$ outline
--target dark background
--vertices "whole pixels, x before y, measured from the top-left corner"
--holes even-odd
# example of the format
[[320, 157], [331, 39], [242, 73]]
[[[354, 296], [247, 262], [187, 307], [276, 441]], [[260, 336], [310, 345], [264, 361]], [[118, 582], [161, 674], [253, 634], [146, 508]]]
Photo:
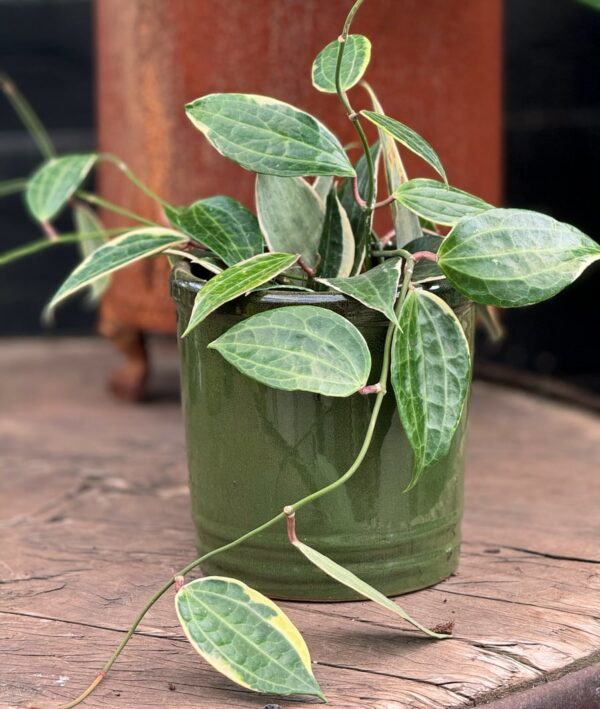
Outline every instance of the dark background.
[[[594, 238], [600, 239], [599, 182], [600, 148], [600, 14], [574, 0], [505, 0], [505, 204], [539, 210], [576, 225]], [[0, 5], [0, 68], [10, 74], [37, 110], [60, 151], [80, 151], [94, 148], [93, 39], [92, 0], [1, 0]], [[481, 342], [477, 352], [481, 363], [492, 362], [556, 377], [600, 393], [600, 360], [592, 338], [599, 324], [600, 269], [592, 267], [579, 281], [549, 303], [503, 314], [509, 337], [499, 348]], [[0, 336], [31, 335], [41, 333], [40, 314], [44, 304], [77, 259], [72, 247], [63, 247], [24, 260], [0, 270]], [[0, 100], [0, 180], [29, 174], [40, 159], [38, 153], [5, 100]], [[19, 195], [0, 201], [0, 252], [40, 237], [37, 228], [26, 218]], [[93, 332], [95, 315], [79, 303], [69, 303], [59, 311], [53, 334], [83, 334]]]

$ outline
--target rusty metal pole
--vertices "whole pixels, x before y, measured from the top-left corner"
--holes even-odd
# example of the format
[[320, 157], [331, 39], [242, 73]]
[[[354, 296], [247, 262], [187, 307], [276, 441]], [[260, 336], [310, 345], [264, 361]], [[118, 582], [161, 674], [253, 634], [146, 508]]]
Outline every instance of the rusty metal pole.
[[[314, 113], [346, 141], [355, 139], [335, 96], [320, 94], [311, 87], [310, 66], [317, 51], [336, 37], [352, 2], [344, 0], [326, 3], [318, 0], [157, 0], [96, 0], [97, 30], [98, 123], [100, 149], [118, 154], [164, 198], [179, 204], [217, 193], [229, 193], [250, 205], [253, 191], [253, 176], [217, 154], [187, 120], [182, 109], [187, 101], [211, 92], [248, 92], [272, 95]], [[495, 204], [501, 199], [501, 0], [465, 0], [458, 4], [442, 0], [367, 0], [352, 29], [371, 37], [374, 55], [366, 77], [376, 88], [387, 112], [422, 133], [437, 149], [453, 184], [476, 193]], [[102, 304], [101, 329], [131, 354], [129, 368], [113, 379], [113, 388], [132, 399], [141, 394], [146, 363], [142, 354], [141, 331], [173, 332], [175, 314], [169, 300], [166, 264], [157, 258], [116, 274]], [[156, 208], [108, 165], [100, 174], [100, 189], [104, 197], [156, 218]], [[426, 174], [421, 165], [408, 158], [408, 173]], [[352, 104], [368, 106], [368, 96], [357, 96]]]

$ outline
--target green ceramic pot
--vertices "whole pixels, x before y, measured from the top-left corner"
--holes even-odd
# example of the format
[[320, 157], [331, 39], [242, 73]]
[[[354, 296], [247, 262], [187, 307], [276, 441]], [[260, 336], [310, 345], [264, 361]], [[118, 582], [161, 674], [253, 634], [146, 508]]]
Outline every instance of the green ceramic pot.
[[[373, 356], [373, 380], [378, 378], [387, 322], [381, 315], [342, 295], [271, 290], [254, 293], [221, 307], [180, 343], [182, 396], [185, 419], [192, 509], [200, 554], [231, 541], [270, 518], [287, 505], [335, 480], [351, 465], [363, 440], [375, 397], [329, 398], [309, 393], [274, 390], [243, 376], [207, 345], [234, 324], [254, 314], [277, 307], [309, 304], [330, 309], [349, 319], [363, 333]], [[466, 411], [449, 454], [425, 473], [420, 483], [409, 493], [402, 493], [410, 479], [412, 462], [409, 444], [400, 424], [391, 387], [387, 391], [370, 449], [356, 475], [345, 485], [303, 509], [297, 515], [298, 537], [388, 595], [402, 594], [434, 584], [451, 575], [458, 562], [463, 494], [463, 459]], [[206, 562], [203, 572], [234, 577], [271, 596], [285, 599], [348, 600], [358, 597], [310, 565], [288, 542], [283, 522], [228, 552]], [[204, 283], [180, 267], [173, 275], [172, 293], [177, 305], [179, 334], [186, 327], [195, 295]], [[438, 284], [436, 291], [455, 309], [471, 341], [474, 309], [454, 291]]]

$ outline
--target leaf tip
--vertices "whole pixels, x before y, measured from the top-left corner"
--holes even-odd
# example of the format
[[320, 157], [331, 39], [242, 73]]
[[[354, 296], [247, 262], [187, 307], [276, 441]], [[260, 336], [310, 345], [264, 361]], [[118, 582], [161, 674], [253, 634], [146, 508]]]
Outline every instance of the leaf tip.
[[411, 492], [419, 481], [421, 477], [424, 467], [420, 462], [419, 464], [415, 464], [411, 480], [407, 486], [403, 491], [403, 495], [404, 494]]

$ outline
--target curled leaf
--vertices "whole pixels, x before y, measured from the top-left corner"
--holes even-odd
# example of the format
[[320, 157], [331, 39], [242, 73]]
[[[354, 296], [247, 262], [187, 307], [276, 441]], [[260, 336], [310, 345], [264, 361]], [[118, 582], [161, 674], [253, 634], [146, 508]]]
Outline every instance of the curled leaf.
[[[394, 138], [382, 128], [378, 128], [385, 172], [386, 185], [391, 195], [400, 185], [408, 179]], [[398, 247], [402, 247], [407, 243], [417, 238], [422, 234], [418, 219], [415, 215], [394, 199], [390, 205], [395, 233], [395, 242]], [[371, 86], [366, 82], [361, 83], [369, 94], [375, 112], [383, 114], [383, 108]]]
[[403, 610], [400, 606], [351, 572], [316, 550], [297, 540], [292, 543], [309, 561], [326, 574], [335, 580], [351, 589], [360, 595], [368, 599], [405, 620], [429, 636], [439, 639], [449, 637], [448, 635], [437, 633], [424, 626]]
[[317, 273], [323, 276], [343, 277], [349, 276], [353, 269], [355, 254], [355, 246], [354, 237], [348, 216], [333, 189], [327, 196], [325, 217], [319, 247], [319, 254], [320, 258]]
[[379, 128], [380, 128], [412, 152], [423, 159], [435, 169], [447, 183], [446, 173], [437, 154], [428, 142], [412, 129], [396, 120], [383, 114], [374, 111], [362, 110], [361, 114]]
[[[107, 238], [103, 231], [103, 225], [95, 212], [84, 204], [76, 204], [72, 211], [77, 233], [83, 237], [78, 243], [79, 250], [82, 257], [84, 259], [105, 243]], [[110, 280], [110, 276], [104, 276], [95, 281], [90, 285], [89, 294], [89, 299], [91, 304], [97, 304], [108, 286]]]
[[300, 177], [289, 178], [258, 174], [256, 181], [256, 203], [259, 223], [269, 250], [300, 254], [304, 262], [313, 269], [317, 264], [319, 245], [325, 217], [325, 205], [312, 186]]
[[413, 450], [415, 466], [409, 490], [415, 485], [424, 469], [447, 454], [462, 414], [470, 383], [471, 361], [468, 342], [458, 319], [448, 305], [435, 294], [422, 290], [409, 291], [400, 314], [400, 330], [396, 332], [392, 346], [391, 378], [401, 422]]

